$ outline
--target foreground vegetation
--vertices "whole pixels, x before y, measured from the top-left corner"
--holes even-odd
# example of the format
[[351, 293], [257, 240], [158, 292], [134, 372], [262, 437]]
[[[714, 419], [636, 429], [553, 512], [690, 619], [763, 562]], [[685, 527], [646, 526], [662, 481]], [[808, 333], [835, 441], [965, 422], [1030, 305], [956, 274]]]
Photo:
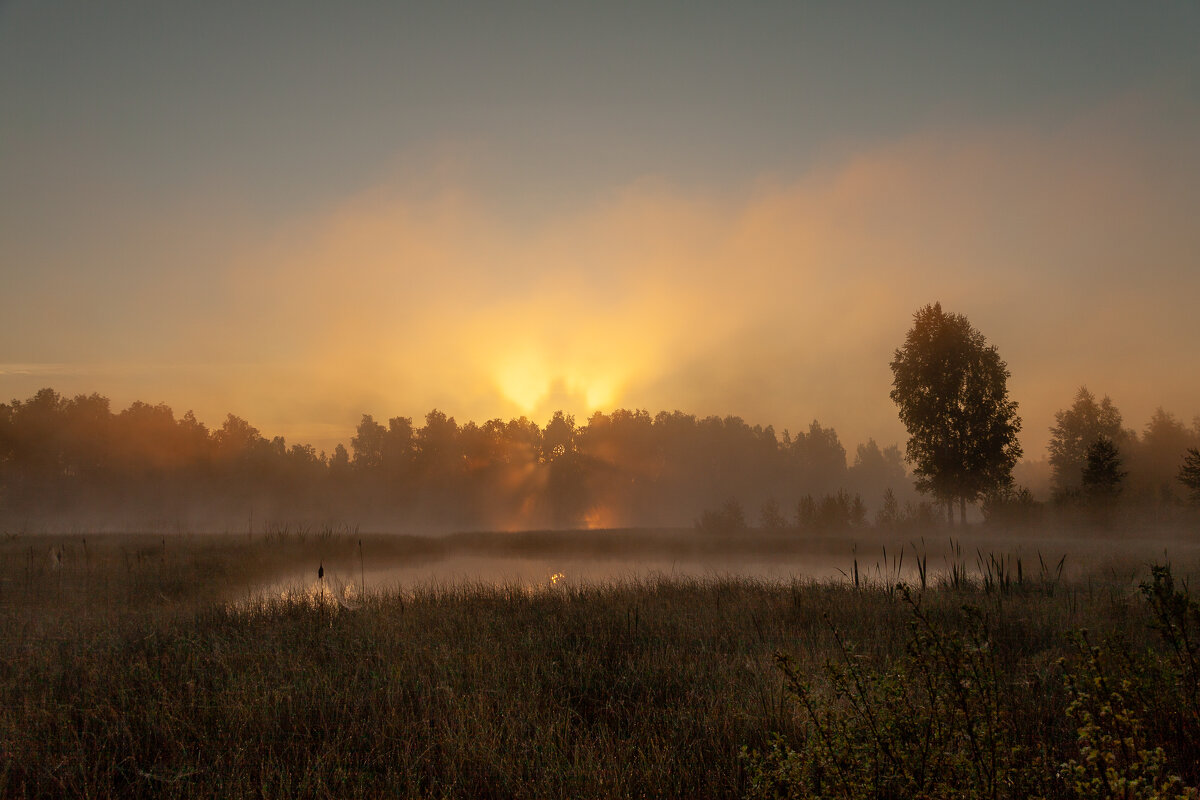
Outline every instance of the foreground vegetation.
[[68, 796], [801, 797], [1186, 797], [1200, 781], [1200, 610], [1182, 587], [1180, 570], [1113, 571], [1069, 580], [1052, 564], [989, 556], [977, 572], [960, 563], [937, 575], [924, 570], [906, 588], [889, 581], [764, 583], [751, 580], [666, 578], [584, 586], [461, 585], [333, 595], [320, 583], [293, 594], [246, 602], [244, 587], [292, 559], [307, 563], [317, 551], [349, 558], [359, 543], [346, 531], [307, 538], [248, 539], [113, 537], [59, 541], [10, 536], [0, 544], [0, 796]]

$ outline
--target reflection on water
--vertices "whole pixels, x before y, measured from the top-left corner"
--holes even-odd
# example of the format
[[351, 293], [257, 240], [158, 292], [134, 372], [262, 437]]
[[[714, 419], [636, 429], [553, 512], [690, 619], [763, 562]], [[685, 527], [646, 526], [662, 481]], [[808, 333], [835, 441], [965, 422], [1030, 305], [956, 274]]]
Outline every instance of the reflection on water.
[[469, 584], [551, 586], [605, 583], [671, 577], [707, 579], [733, 577], [749, 577], [772, 580], [788, 580], [801, 577], [835, 577], [841, 574], [835, 562], [822, 563], [814, 559], [786, 560], [730, 559], [717, 563], [710, 560], [647, 558], [608, 558], [574, 557], [561, 555], [500, 557], [459, 554], [447, 558], [407, 564], [396, 564], [365, 571], [365, 582], [368, 589], [379, 586], [413, 586], [423, 584], [448, 585]]
[[969, 580], [1020, 576], [1025, 580], [1073, 579], [1088, 573], [1118, 571], [1131, 579], [1150, 564], [1171, 560], [1184, 571], [1200, 563], [1200, 544], [1194, 538], [1161, 540], [1149, 537], [1105, 538], [990, 536], [986, 538], [900, 541], [878, 537], [853, 541], [846, 538], [723, 540], [627, 532], [588, 537], [588, 531], [526, 534], [477, 534], [440, 538], [410, 537], [403, 552], [386, 550], [382, 541], [339, 562], [326, 556], [323, 577], [317, 578], [317, 563], [301, 565], [262, 584], [243, 597], [344, 609], [354, 607], [365, 594], [439, 588], [498, 586], [536, 592], [587, 585], [667, 579], [720, 580], [738, 578], [769, 582], [838, 581], [868, 584], [940, 582], [966, 576]]
[[298, 606], [333, 612], [341, 610], [355, 610], [360, 606], [362, 589], [355, 584], [332, 580], [318, 579], [305, 586], [297, 582], [285, 585], [279, 582], [229, 604], [231, 608], [252, 612], [262, 612], [281, 606]]
[[[795, 580], [853, 580], [855, 562], [853, 552], [848, 558], [830, 556], [737, 558], [729, 557], [719, 560], [690, 558], [603, 558], [554, 555], [527, 557], [457, 554], [442, 558], [426, 558], [374, 567], [340, 569], [326, 565], [324, 583], [312, 583], [312, 570], [285, 575], [260, 588], [262, 596], [305, 602], [351, 602], [363, 593], [416, 589], [424, 587], [503, 586], [535, 591], [575, 586], [668, 579], [714, 580], [740, 578], [772, 582], [789, 582]], [[917, 580], [917, 565], [911, 558], [903, 562], [894, 558], [887, 566], [877, 559], [873, 564], [858, 563], [860, 581]]]

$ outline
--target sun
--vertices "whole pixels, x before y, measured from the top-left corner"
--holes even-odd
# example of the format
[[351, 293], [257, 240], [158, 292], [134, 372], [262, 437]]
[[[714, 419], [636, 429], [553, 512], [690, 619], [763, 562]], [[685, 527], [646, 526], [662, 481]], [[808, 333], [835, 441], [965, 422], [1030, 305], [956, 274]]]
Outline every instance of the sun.
[[494, 379], [503, 396], [527, 413], [533, 412], [547, 395], [553, 381], [543, 359], [530, 352], [511, 354], [497, 361]]
[[501, 395], [528, 415], [547, 415], [559, 410], [571, 413], [588, 412], [609, 408], [616, 401], [618, 380], [595, 365], [555, 363], [540, 353], [530, 350], [507, 353], [493, 362], [493, 380]]
[[594, 374], [590, 375], [570, 374], [565, 378], [564, 382], [569, 393], [581, 395], [584, 400], [589, 411], [610, 408], [616, 399], [616, 385], [614, 380], [605, 376]]

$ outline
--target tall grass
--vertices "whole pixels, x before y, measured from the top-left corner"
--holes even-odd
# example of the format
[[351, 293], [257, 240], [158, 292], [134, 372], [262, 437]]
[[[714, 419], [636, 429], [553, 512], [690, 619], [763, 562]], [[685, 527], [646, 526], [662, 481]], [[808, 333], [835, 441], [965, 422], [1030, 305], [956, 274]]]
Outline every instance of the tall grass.
[[[1092, 643], [1120, 642], [1177, 684], [1178, 692], [1154, 706], [1159, 711], [1196, 692], [1194, 603], [1145, 571], [1139, 577], [1160, 588], [1146, 593], [1115, 575], [1072, 584], [1051, 570], [1009, 570], [1007, 560], [981, 560], [993, 573], [955, 578], [899, 588], [891, 579], [769, 583], [746, 579], [653, 578], [596, 585], [433, 585], [357, 593], [352, 604], [314, 601], [307, 593], [243, 602], [247, 582], [268, 579], [279, 569], [339, 560], [362, 581], [363, 557], [392, 546], [349, 531], [324, 537], [120, 538], [79, 540], [18, 538], [0, 545], [0, 796], [298, 797], [731, 797], [809, 791], [792, 769], [800, 757], [842, 763], [848, 779], [865, 765], [904, 762], [910, 782], [930, 795], [957, 770], [986, 796], [1015, 796], [1009, 784], [1053, 796], [1078, 796], [1062, 765], [1088, 765], [1078, 730], [1093, 695], [1073, 694], [1062, 662], [1083, 676], [1088, 663], [1069, 634], [1085, 627]], [[1160, 773], [1195, 779], [1179, 766], [1194, 739], [1172, 738], [1170, 723], [1150, 721], [1146, 699], [1135, 706], [1147, 741], [1164, 742]], [[952, 748], [913, 750], [903, 724], [930, 724], [934, 742], [967, 744], [970, 761]], [[1023, 782], [1005, 783], [1010, 762], [1029, 767]], [[1009, 731], [1026, 738], [1028, 751], [1010, 751]], [[901, 571], [898, 563], [874, 571], [885, 579]], [[879, 797], [898, 783], [873, 784]], [[1107, 656], [1095, 663], [1117, 676]]]

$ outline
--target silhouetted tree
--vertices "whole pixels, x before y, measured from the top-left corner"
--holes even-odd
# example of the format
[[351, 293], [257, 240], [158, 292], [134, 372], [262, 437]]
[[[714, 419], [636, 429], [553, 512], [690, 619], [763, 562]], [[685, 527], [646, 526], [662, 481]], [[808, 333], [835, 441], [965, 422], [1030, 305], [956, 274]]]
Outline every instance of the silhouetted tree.
[[948, 516], [952, 516], [954, 499], [959, 501], [961, 518], [965, 523], [966, 503], [976, 501], [984, 492], [1010, 482], [1012, 468], [1022, 453], [1017, 437], [1021, 425], [1016, 402], [1008, 399], [1007, 380], [1011, 373], [997, 352], [963, 315], [944, 313], [939, 303], [920, 309], [902, 347], [895, 352], [891, 366], [894, 377], [891, 399], [898, 405], [900, 418], [910, 433], [906, 458], [915, 465], [916, 486], [947, 505]]
[[796, 511], [796, 526], [802, 530], [809, 530], [816, 526], [818, 519], [818, 506], [816, 501], [811, 494], [806, 494], [797, 502]]
[[545, 499], [551, 516], [551, 522], [557, 527], [577, 527], [582, 523], [589, 506], [587, 461], [575, 451], [571, 450], [554, 457], [552, 462], [541, 467], [548, 472], [544, 490]]
[[327, 470], [327, 465], [323, 456], [318, 454], [312, 445], [294, 444], [287, 453], [286, 462], [290, 484], [311, 492], [317, 481]]
[[14, 480], [14, 473], [18, 472], [20, 468], [14, 461], [13, 449], [15, 434], [13, 423], [13, 408], [7, 404], [0, 404], [0, 511], [8, 511], [11, 501], [9, 497], [10, 487]]
[[536, 464], [542, 447], [542, 433], [536, 423], [523, 416], [509, 421], [503, 426], [503, 456], [506, 463], [522, 468], [526, 468]]
[[441, 483], [443, 487], [463, 470], [463, 456], [458, 440], [459, 429], [454, 419], [435, 409], [427, 413], [424, 426], [416, 434], [418, 467], [423, 480]]
[[1200, 439], [1172, 414], [1158, 407], [1147, 424], [1140, 440], [1130, 454], [1131, 479], [1130, 485], [1143, 499], [1152, 502], [1173, 500], [1179, 461], [1189, 448], [1200, 445]]
[[542, 462], [551, 462], [558, 458], [575, 451], [575, 444], [576, 430], [574, 416], [564, 415], [563, 411], [556, 411], [551, 419], [542, 432], [541, 458]]
[[827, 494], [821, 500], [817, 508], [815, 526], [825, 530], [843, 530], [850, 527], [860, 527], [865, 524], [866, 509], [859, 495], [852, 496], [844, 490], [839, 489], [836, 494]]
[[1080, 387], [1072, 407], [1055, 413], [1055, 425], [1050, 429], [1051, 437], [1048, 447], [1052, 476], [1052, 487], [1056, 497], [1063, 498], [1080, 488], [1088, 448], [1101, 437], [1106, 437], [1113, 442], [1119, 442], [1124, 438], [1121, 415], [1107, 395], [1098, 403], [1086, 387]]
[[148, 418], [143, 425], [119, 430], [119, 422], [128, 421], [129, 409], [114, 420], [108, 398], [94, 393], [64, 400], [61, 406], [64, 468], [83, 482], [95, 478], [111, 464], [115, 452], [132, 437], [138, 440], [148, 461], [152, 460], [155, 466], [163, 467], [177, 464], [178, 455], [173, 446], [175, 423], [170, 407], [163, 405], [152, 407], [140, 402], [130, 406], [149, 410]]
[[306, 444], [289, 445], [280, 435], [268, 439], [246, 420], [231, 414], [212, 432], [189, 411], [177, 421], [170, 407], [137, 402], [115, 414], [107, 398], [93, 394], [66, 398], [46, 388], [27, 400], [0, 404], [0, 524], [80, 525], [84, 519], [101, 524], [228, 526], [245, 524], [250, 512], [259, 524], [345, 517], [381, 526], [403, 520], [440, 525], [554, 526], [648, 524], [674, 525], [697, 518], [713, 497], [739, 497], [739, 507], [762, 509], [762, 525], [786, 526], [780, 508], [792, 508], [801, 495], [809, 492], [807, 524], [860, 524], [865, 513], [854, 484], [903, 474], [896, 447], [881, 450], [873, 441], [859, 448], [853, 475], [846, 471], [845, 452], [834, 430], [813, 422], [801, 436], [777, 438], [772, 426], [751, 425], [737, 416], [699, 418], [678, 411], [651, 416], [644, 410], [595, 413], [583, 427], [559, 411], [542, 430], [526, 418], [462, 425], [434, 409], [417, 431], [408, 417], [391, 417], [386, 428], [364, 414], [348, 447], [339, 446], [330, 458]]
[[850, 524], [855, 527], [864, 527], [867, 523], [867, 511], [866, 506], [860, 495], [856, 493], [851, 500], [849, 518]]
[[885, 491], [878, 511], [876, 515], [876, 526], [881, 528], [890, 529], [895, 527], [899, 519], [900, 511], [898, 502], [892, 489], [888, 487]]
[[385, 439], [387, 432], [383, 426], [375, 421], [371, 415], [364, 414], [356, 430], [356, 435], [351, 438], [351, 446], [354, 450], [353, 463], [356, 469], [367, 470], [373, 470], [379, 468], [383, 465], [383, 456]]
[[213, 441], [218, 458], [230, 462], [243, 462], [249, 460], [265, 441], [258, 430], [245, 420], [229, 413], [221, 428], [214, 432]]
[[760, 513], [760, 527], [766, 530], [777, 531], [787, 527], [787, 521], [781, 511], [779, 501], [771, 496], [762, 506]]
[[1028, 488], [1011, 483], [992, 490], [985, 494], [981, 506], [981, 510], [987, 523], [1014, 524], [1029, 524], [1035, 521], [1040, 510], [1039, 505]]
[[1200, 504], [1200, 449], [1188, 447], [1177, 477], [1178, 481], [1192, 491], [1192, 503]]
[[869, 439], [866, 443], [857, 445], [854, 463], [848, 470], [845, 484], [847, 488], [865, 497], [882, 497], [886, 491], [891, 490], [894, 498], [897, 491], [910, 496], [913, 489], [903, 463], [903, 457], [898, 446], [894, 444], [881, 449], [874, 439]]
[[382, 449], [382, 458], [384, 467], [391, 473], [405, 472], [411, 464], [414, 448], [414, 432], [411, 418], [405, 417], [393, 417], [389, 421], [387, 434], [384, 438]]
[[1082, 483], [1083, 491], [1090, 501], [1103, 505], [1111, 505], [1121, 493], [1121, 483], [1128, 473], [1121, 469], [1122, 463], [1117, 445], [1110, 439], [1102, 436], [1088, 447], [1082, 474]]
[[11, 420], [12, 439], [10, 445], [13, 459], [23, 466], [16, 482], [18, 489], [14, 494], [24, 494], [31, 499], [41, 493], [48, 480], [65, 474], [65, 464], [61, 421], [65, 400], [54, 390], [47, 388], [38, 391], [32, 398], [24, 401], [14, 400], [12, 405]]
[[831, 531], [842, 530], [852, 527], [864, 527], [867, 523], [867, 509], [860, 496], [856, 494], [852, 495], [842, 488], [835, 493], [825, 494], [819, 500], [810, 495], [802, 497], [796, 506], [796, 525], [802, 530], [820, 530]]
[[804, 487], [824, 493], [834, 491], [845, 484], [847, 470], [845, 449], [841, 444], [834, 428], [824, 428], [814, 419], [807, 433], [799, 433], [792, 442], [791, 453], [795, 460], [799, 481]]
[[699, 529], [708, 533], [736, 533], [744, 531], [747, 527], [743, 507], [738, 500], [731, 498], [724, 503], [718, 510], [705, 510], [700, 519], [696, 524]]
[[381, 456], [384, 476], [389, 494], [389, 503], [397, 507], [410, 504], [414, 488], [413, 484], [414, 457], [416, 446], [415, 434], [411, 418], [405, 417], [392, 417], [388, 423], [388, 429], [383, 439]]
[[330, 459], [329, 466], [331, 473], [339, 477], [346, 475], [350, 467], [350, 461], [348, 452], [344, 445], [340, 443], [336, 445], [333, 455]]
[[596, 411], [577, 437], [577, 449], [589, 459], [593, 470], [595, 496], [615, 519], [653, 519], [657, 497], [651, 489], [656, 478], [660, 476], [663, 456], [655, 440], [652, 420], [647, 411], [618, 409], [608, 415]]
[[211, 456], [211, 438], [207, 427], [196, 418], [193, 411], [189, 409], [178, 422], [180, 457], [188, 464], [195, 466], [204, 467]]
[[467, 473], [477, 474], [503, 462], [503, 423], [499, 420], [490, 420], [481, 426], [472, 421], [467, 422], [458, 431], [458, 445], [464, 456]]
[[915, 504], [911, 502], [905, 503], [904, 508], [899, 517], [898, 527], [903, 530], [918, 531], [925, 532], [945, 521], [946, 518], [933, 503], [923, 500]]

